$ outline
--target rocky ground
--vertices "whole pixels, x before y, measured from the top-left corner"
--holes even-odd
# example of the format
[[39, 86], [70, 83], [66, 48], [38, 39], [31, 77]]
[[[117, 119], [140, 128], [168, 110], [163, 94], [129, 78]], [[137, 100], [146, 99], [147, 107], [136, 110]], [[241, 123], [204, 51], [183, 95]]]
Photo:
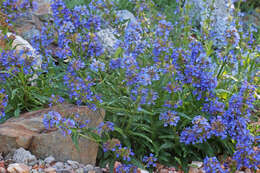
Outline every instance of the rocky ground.
[[[106, 168], [102, 168], [89, 164], [85, 165], [80, 163], [76, 161], [70, 160], [63, 162], [56, 160], [53, 156], [49, 156], [44, 159], [38, 159], [28, 151], [22, 148], [13, 151], [4, 156], [0, 152], [0, 173], [104, 173], [108, 173], [110, 169]], [[201, 162], [193, 161], [189, 169], [189, 173], [206, 173], [203, 169], [203, 163]], [[173, 167], [169, 168], [162, 165], [157, 164], [157, 169], [156, 173], [185, 173], [182, 171], [178, 171]], [[237, 173], [252, 173], [250, 169], [246, 169], [243, 171], [235, 172]], [[144, 170], [138, 169], [138, 173], [150, 173]], [[119, 166], [122, 163], [116, 162], [115, 167]], [[256, 173], [260, 173], [259, 169]]]
[[76, 161], [68, 160], [65, 162], [58, 161], [52, 156], [46, 157], [43, 161], [42, 159], [38, 159], [28, 151], [22, 148], [19, 148], [13, 152], [9, 153], [5, 156], [4, 157], [1, 153], [0, 156], [0, 173], [5, 173], [9, 172], [10, 173], [43, 173], [101, 173], [103, 172], [101, 168], [89, 164], [85, 165], [80, 163]]

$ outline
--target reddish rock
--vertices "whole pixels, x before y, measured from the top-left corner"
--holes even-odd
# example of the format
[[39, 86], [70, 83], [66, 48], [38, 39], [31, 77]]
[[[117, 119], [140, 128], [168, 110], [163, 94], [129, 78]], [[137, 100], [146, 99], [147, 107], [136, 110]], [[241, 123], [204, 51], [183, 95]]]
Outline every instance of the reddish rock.
[[45, 171], [43, 172], [48, 173], [56, 173], [56, 169], [52, 167], [50, 167], [43, 170]]
[[70, 136], [64, 137], [57, 128], [46, 130], [42, 122], [43, 116], [50, 111], [54, 110], [58, 112], [63, 116], [72, 115], [70, 114], [79, 113], [82, 120], [90, 120], [89, 127], [97, 127], [100, 122], [103, 121], [104, 115], [105, 114], [103, 110], [98, 111], [94, 112], [90, 110], [85, 106], [63, 105], [62, 107], [58, 106], [28, 113], [22, 115], [18, 118], [14, 118], [10, 119], [5, 123], [0, 125], [0, 152], [7, 153], [13, 149], [22, 147], [30, 151], [34, 155], [38, 158], [42, 158], [43, 159], [51, 155], [60, 161], [73, 160], [77, 161], [84, 164], [95, 164], [96, 157], [98, 149], [98, 144], [84, 138], [80, 138], [79, 145], [80, 151], [77, 150]]
[[190, 167], [189, 169], [189, 173], [200, 173], [200, 170], [198, 168]]
[[11, 173], [30, 173], [30, 169], [27, 165], [19, 163], [13, 163], [15, 164], [10, 164], [7, 169], [8, 172]]

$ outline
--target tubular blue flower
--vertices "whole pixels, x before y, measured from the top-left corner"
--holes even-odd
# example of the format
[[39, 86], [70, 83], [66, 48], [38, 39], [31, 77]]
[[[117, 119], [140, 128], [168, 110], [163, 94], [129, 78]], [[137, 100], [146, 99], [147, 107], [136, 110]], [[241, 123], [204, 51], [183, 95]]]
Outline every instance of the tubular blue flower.
[[8, 95], [5, 94], [5, 90], [4, 89], [0, 89], [0, 121], [3, 117], [4, 119], [5, 113], [5, 111], [8, 104]]
[[61, 123], [62, 119], [62, 117], [59, 112], [53, 111], [51, 111], [46, 114], [44, 114], [43, 123], [46, 129], [47, 129], [51, 128], [56, 127]]
[[164, 122], [164, 127], [167, 127], [168, 125], [172, 126], [176, 126], [178, 122], [180, 119], [180, 118], [181, 117], [177, 116], [177, 112], [173, 111], [166, 111], [168, 112], [161, 113], [160, 118], [159, 116], [159, 120], [165, 121]]
[[51, 107], [57, 104], [60, 104], [64, 102], [64, 98], [63, 98], [60, 96], [52, 94], [50, 100], [49, 99], [50, 103], [49, 106]]
[[106, 122], [102, 122], [98, 125], [97, 130], [98, 134], [100, 134], [104, 132], [114, 131], [114, 123], [108, 121]]
[[150, 166], [155, 167], [156, 167], [156, 163], [154, 163], [158, 160], [156, 159], [158, 158], [154, 157], [154, 154], [150, 153], [149, 158], [148, 156], [144, 156], [143, 159], [143, 161], [148, 169]]
[[211, 132], [210, 134], [211, 127], [207, 119], [201, 116], [196, 116], [192, 121], [193, 126], [191, 127], [193, 128], [188, 127], [184, 129], [181, 133], [180, 140], [180, 142], [187, 144], [191, 144], [202, 143], [211, 137]]
[[212, 137], [213, 135], [216, 136], [221, 137], [221, 139], [225, 139], [226, 138], [228, 133], [227, 132], [227, 125], [228, 125], [225, 119], [221, 116], [216, 116], [218, 117], [213, 117], [210, 122], [211, 128], [210, 133]]
[[116, 168], [116, 172], [114, 173], [137, 173], [138, 167], [131, 164], [121, 164]]
[[90, 63], [90, 68], [91, 70], [96, 72], [100, 71], [104, 71], [105, 69], [105, 64], [102, 62], [98, 60], [94, 59], [93, 60], [91, 64]]
[[210, 157], [212, 158], [206, 157], [204, 160], [204, 169], [206, 173], [228, 173], [228, 171], [223, 169], [222, 168], [219, 162], [216, 157]]

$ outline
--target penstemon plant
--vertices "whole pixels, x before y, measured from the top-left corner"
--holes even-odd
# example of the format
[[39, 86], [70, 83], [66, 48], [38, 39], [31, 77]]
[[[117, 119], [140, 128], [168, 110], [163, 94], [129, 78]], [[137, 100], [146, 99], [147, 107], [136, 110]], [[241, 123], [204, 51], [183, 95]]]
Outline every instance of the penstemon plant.
[[[116, 4], [108, 0], [92, 0], [86, 5], [77, 6], [68, 8], [62, 0], [54, 0], [51, 5], [53, 13], [53, 20], [44, 26], [39, 37], [35, 38], [33, 46], [43, 57], [43, 65], [42, 70], [46, 72], [41, 79], [46, 86], [49, 82], [57, 92], [51, 96], [51, 89], [43, 93], [51, 98], [51, 106], [66, 101], [79, 105], [87, 105], [93, 110], [102, 109], [106, 110], [105, 120], [96, 128], [88, 128], [88, 122], [79, 121], [79, 114], [64, 118], [57, 112], [50, 112], [44, 116], [44, 125], [48, 128], [56, 126], [63, 130], [64, 135], [71, 135], [76, 145], [79, 137], [84, 137], [97, 142], [100, 146], [98, 157], [99, 165], [104, 166], [109, 165], [112, 172], [115, 161], [119, 161], [123, 164], [116, 168], [116, 172], [137, 172], [137, 167], [146, 168], [152, 172], [157, 163], [178, 166], [187, 172], [187, 165], [194, 160], [204, 160], [205, 172], [234, 172], [244, 167], [256, 170], [259, 163], [259, 151], [254, 151], [253, 147], [259, 138], [250, 133], [248, 126], [252, 118], [251, 114], [255, 108], [258, 82], [256, 77], [257, 61], [259, 54], [259, 48], [251, 31], [244, 33], [238, 21], [234, 19], [239, 37], [234, 36], [235, 31], [227, 31], [225, 36], [218, 38], [211, 31], [210, 27], [204, 27], [201, 32], [193, 32], [191, 24], [191, 20], [187, 14], [180, 17], [179, 21], [175, 23], [168, 21], [166, 17], [155, 10], [155, 4], [151, 1], [146, 0], [130, 1], [135, 8], [135, 14], [138, 18], [138, 23], [121, 20], [116, 14]], [[109, 26], [113, 26], [118, 40], [115, 46], [115, 52], [108, 52], [103, 46], [97, 33], [102, 30], [102, 25], [108, 21]], [[59, 51], [54, 54], [47, 48], [50, 43], [56, 44]], [[0, 113], [5, 111], [6, 101], [0, 101]], [[6, 100], [5, 90], [0, 90], [0, 99]], [[227, 157], [231, 157], [232, 162], [221, 165]], [[215, 40], [221, 41], [223, 46], [214, 46]], [[205, 26], [210, 26], [210, 20], [206, 20]], [[185, 10], [181, 8], [175, 11], [183, 12]], [[54, 77], [57, 72], [61, 75]]]

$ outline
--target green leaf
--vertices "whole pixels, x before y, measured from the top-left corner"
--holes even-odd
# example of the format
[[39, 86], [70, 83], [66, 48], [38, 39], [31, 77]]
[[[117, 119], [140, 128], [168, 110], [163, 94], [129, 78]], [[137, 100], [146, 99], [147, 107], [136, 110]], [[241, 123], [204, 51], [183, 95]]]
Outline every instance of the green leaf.
[[14, 112], [14, 116], [17, 117], [19, 117], [20, 113], [20, 109], [18, 107]]
[[180, 112], [176, 113], [180, 116], [185, 118], [189, 120], [191, 120], [193, 119], [184, 113]]
[[158, 136], [160, 140], [161, 139], [176, 139], [176, 136], [174, 135], [161, 135], [163, 136]]
[[117, 127], [114, 127], [114, 131], [118, 132], [119, 133], [125, 138], [127, 138], [127, 137], [124, 133], [122, 129]]
[[162, 149], [167, 149], [174, 148], [174, 143], [171, 142], [167, 142], [165, 143], [159, 147], [159, 151], [164, 150]]
[[76, 148], [78, 152], [80, 152], [79, 143], [79, 134], [74, 130], [72, 130], [72, 132], [71, 136], [72, 140], [75, 145]]
[[130, 131], [129, 133], [132, 135], [137, 136], [143, 138], [147, 141], [151, 143], [152, 145], [153, 143], [153, 142], [150, 138], [145, 135], [141, 133], [134, 132]]

